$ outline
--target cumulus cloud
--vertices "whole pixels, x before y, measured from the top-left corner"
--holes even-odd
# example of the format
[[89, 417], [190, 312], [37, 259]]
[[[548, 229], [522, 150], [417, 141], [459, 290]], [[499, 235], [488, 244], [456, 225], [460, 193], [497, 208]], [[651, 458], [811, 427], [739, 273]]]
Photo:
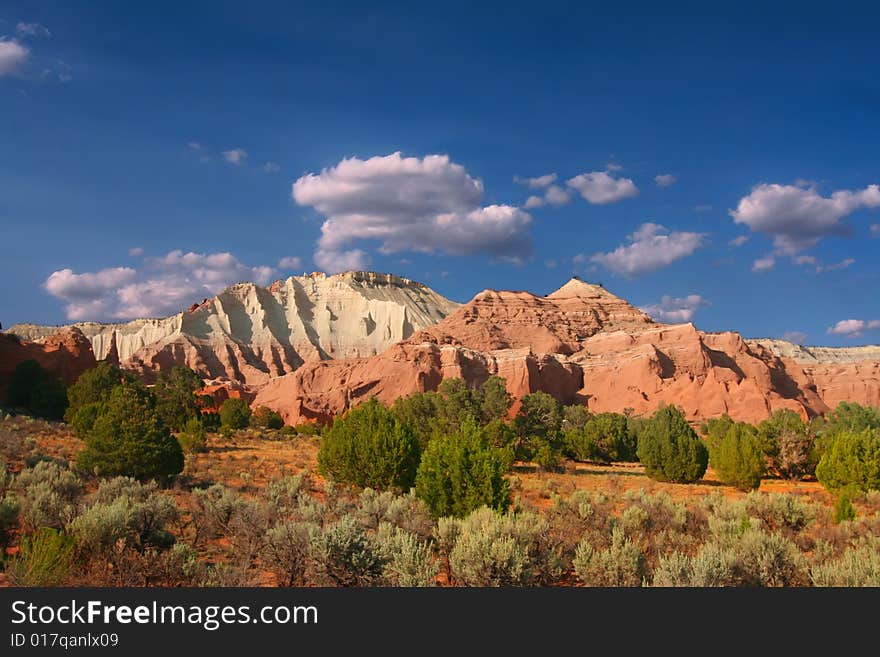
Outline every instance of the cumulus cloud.
[[834, 326], [827, 329], [827, 334], [839, 335], [853, 338], [860, 337], [867, 331], [880, 330], [880, 320], [847, 319], [838, 321]]
[[750, 239], [750, 235], [741, 235], [737, 237], [732, 239], [728, 243], [730, 246], [736, 248], [744, 245]]
[[237, 148], [221, 152], [224, 159], [229, 163], [238, 166], [244, 163], [248, 155], [247, 151], [241, 148]]
[[518, 176], [514, 176], [514, 181], [519, 184], [524, 185], [531, 189], [536, 189], [545, 188], [557, 180], [557, 173], [551, 173], [546, 175], [530, 178], [525, 178]]
[[664, 226], [654, 223], [644, 223], [628, 237], [631, 243], [627, 246], [622, 245], [608, 253], [599, 253], [592, 256], [590, 260], [601, 265], [614, 272], [626, 276], [636, 276], [654, 271], [692, 254], [703, 245], [706, 237], [705, 233], [685, 232], [671, 232]]
[[682, 298], [664, 295], [659, 303], [639, 308], [657, 322], [666, 323], [683, 323], [690, 322], [698, 309], [710, 303], [698, 294], [692, 294]]
[[314, 259], [319, 266], [330, 272], [365, 268], [369, 260], [364, 249], [350, 247], [364, 239], [378, 242], [380, 252], [386, 255], [406, 251], [429, 253], [437, 251], [457, 255], [487, 253], [499, 259], [520, 260], [531, 253], [531, 242], [527, 232], [532, 216], [518, 208], [507, 205], [481, 206], [484, 192], [482, 182], [470, 176], [462, 165], [452, 163], [447, 155], [429, 155], [422, 158], [404, 157], [398, 152], [366, 159], [349, 158], [316, 174], [307, 174], [292, 184], [292, 197], [299, 205], [310, 206], [325, 216]]
[[606, 170], [580, 174], [566, 181], [567, 185], [577, 191], [584, 199], [593, 204], [608, 204], [639, 195], [638, 189], [632, 180], [628, 178], [616, 178]]
[[68, 268], [53, 272], [44, 283], [45, 289], [54, 296], [66, 302], [67, 319], [76, 320], [127, 319], [168, 315], [178, 312], [192, 303], [217, 294], [233, 283], [251, 281], [261, 284], [267, 284], [275, 270], [267, 266], [248, 267], [229, 253], [201, 254], [176, 250], [158, 258], [146, 258], [140, 268], [116, 267], [95, 272], [77, 274]]
[[524, 206], [527, 209], [544, 206], [548, 204], [557, 206], [566, 204], [571, 200], [571, 196], [570, 192], [557, 185], [551, 185], [546, 191], [543, 197], [533, 195], [528, 198]]
[[278, 267], [282, 269], [297, 270], [302, 268], [302, 259], [299, 257], [290, 256], [282, 258], [278, 261]]
[[782, 334], [782, 339], [795, 344], [802, 345], [806, 342], [807, 338], [807, 334], [803, 332], [799, 331], [788, 331]]
[[0, 38], [0, 76], [9, 75], [16, 73], [29, 56], [29, 49], [14, 39], [6, 39]]
[[841, 190], [833, 192], [829, 197], [822, 197], [814, 187], [773, 184], [759, 184], [752, 189], [749, 195], [741, 198], [736, 209], [728, 211], [736, 223], [748, 226], [751, 230], [771, 236], [779, 253], [793, 254], [814, 246], [821, 238], [831, 235], [847, 235], [850, 231], [843, 219], [858, 209], [880, 207], [880, 185], [870, 185], [859, 191]]
[[678, 180], [675, 176], [671, 174], [659, 174], [654, 177], [655, 184], [660, 187], [668, 187], [674, 184]]
[[777, 261], [773, 255], [768, 255], [754, 260], [752, 267], [752, 272], [765, 272], [774, 269]]
[[22, 37], [47, 37], [51, 36], [50, 31], [44, 26], [39, 23], [32, 23], [18, 22], [15, 29], [16, 34]]

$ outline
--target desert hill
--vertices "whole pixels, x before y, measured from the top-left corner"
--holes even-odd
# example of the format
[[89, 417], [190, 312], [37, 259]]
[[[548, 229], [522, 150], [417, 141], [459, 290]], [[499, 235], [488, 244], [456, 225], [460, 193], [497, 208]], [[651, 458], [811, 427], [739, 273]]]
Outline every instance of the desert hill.
[[187, 365], [207, 379], [229, 379], [256, 386], [295, 370], [306, 362], [328, 359], [373, 356], [416, 331], [436, 323], [458, 306], [422, 284], [396, 276], [363, 272], [350, 272], [331, 276], [320, 273], [291, 277], [264, 287], [249, 283], [234, 285], [217, 296], [167, 318], [138, 320], [117, 324], [86, 322], [61, 328], [19, 324], [8, 330], [25, 340], [38, 340], [76, 327], [90, 341], [96, 359], [110, 359], [125, 368], [142, 372], [146, 377], [176, 365]]
[[[375, 395], [388, 404], [400, 396], [435, 389], [444, 378], [461, 377], [475, 386], [494, 374], [504, 377], [514, 398], [541, 389], [565, 403], [584, 403], [592, 410], [649, 412], [664, 402], [679, 405], [694, 420], [726, 414], [755, 423], [778, 409], [789, 408], [807, 417], [823, 414], [842, 400], [880, 406], [880, 347], [835, 348], [803, 347], [779, 340], [745, 340], [736, 332], [706, 333], [691, 324], [662, 325], [602, 287], [575, 278], [545, 297], [522, 291], [484, 290], [463, 306], [446, 299], [422, 284], [394, 276], [364, 272], [350, 272], [330, 277], [320, 273], [279, 281], [267, 288], [243, 283], [170, 318], [114, 324], [83, 323], [66, 327], [15, 326], [10, 331], [31, 342], [0, 341], [4, 364], [18, 362], [23, 351], [56, 354], [42, 358], [57, 370], [65, 359], [80, 359], [65, 366], [67, 378], [94, 358], [109, 358], [148, 377], [179, 363], [190, 366], [206, 379], [233, 381], [257, 393], [255, 401], [279, 411], [288, 422], [329, 418]], [[73, 348], [60, 351], [58, 345], [69, 343]]]

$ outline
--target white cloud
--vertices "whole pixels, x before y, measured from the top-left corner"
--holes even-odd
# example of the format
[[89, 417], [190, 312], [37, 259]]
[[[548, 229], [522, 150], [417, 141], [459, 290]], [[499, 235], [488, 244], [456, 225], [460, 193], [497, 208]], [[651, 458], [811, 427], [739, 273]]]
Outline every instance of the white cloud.
[[738, 247], [742, 246], [749, 241], [750, 237], [749, 235], [741, 235], [737, 237], [732, 239], [727, 243], [732, 247]]
[[771, 270], [776, 267], [776, 258], [771, 254], [757, 259], [753, 262], [752, 269], [753, 272], [763, 272]]
[[830, 197], [823, 197], [812, 187], [772, 184], [759, 184], [753, 188], [748, 196], [741, 198], [736, 209], [728, 211], [736, 223], [747, 225], [752, 231], [761, 232], [772, 237], [779, 253], [793, 254], [815, 245], [823, 237], [831, 235], [847, 235], [850, 228], [842, 221], [846, 216], [863, 207], [872, 208], [880, 207], [880, 186], [875, 184], [858, 191], [841, 190], [833, 192]]
[[551, 185], [546, 191], [543, 197], [533, 196], [528, 197], [524, 205], [526, 209], [543, 206], [547, 204], [559, 206], [566, 204], [571, 200], [571, 196], [570, 192], [557, 185]]
[[593, 262], [600, 264], [614, 272], [627, 276], [636, 276], [656, 270], [669, 265], [677, 260], [692, 254], [703, 244], [706, 236], [704, 233], [687, 232], [671, 232], [664, 226], [653, 223], [644, 223], [634, 233], [628, 236], [631, 244], [619, 247], [612, 252], [595, 254], [589, 259]]
[[561, 187], [556, 185], [553, 185], [548, 188], [544, 198], [546, 202], [552, 205], [562, 205], [568, 203], [570, 200], [571, 196], [569, 192]]
[[613, 163], [608, 163], [605, 167], [607, 171], [618, 171], [623, 170], [624, 167], [621, 165]]
[[531, 253], [531, 242], [527, 232], [532, 216], [518, 208], [506, 205], [481, 206], [484, 191], [482, 182], [471, 177], [461, 165], [452, 163], [447, 155], [429, 155], [422, 158], [404, 157], [398, 152], [365, 160], [355, 158], [345, 159], [333, 167], [299, 178], [292, 186], [292, 198], [300, 205], [313, 207], [325, 217], [314, 258], [319, 266], [330, 272], [365, 268], [369, 260], [364, 249], [350, 247], [355, 243], [366, 240], [379, 242], [379, 252], [387, 255], [404, 251], [443, 252], [458, 255], [487, 253], [500, 259], [516, 261]]
[[638, 189], [632, 180], [628, 178], [615, 178], [607, 171], [593, 171], [595, 172], [584, 173], [569, 179], [566, 184], [579, 192], [584, 199], [593, 204], [606, 204], [615, 202], [638, 195]]
[[558, 265], [558, 264], [557, 260], [553, 259], [547, 259], [545, 262], [545, 266], [549, 269], [555, 269]]
[[39, 23], [31, 23], [19, 22], [16, 26], [15, 30], [18, 35], [22, 37], [47, 37], [51, 36], [50, 31], [44, 26]]
[[792, 262], [797, 265], [816, 265], [818, 261], [814, 256], [804, 255], [792, 257]]
[[519, 184], [524, 185], [531, 189], [536, 189], [543, 188], [548, 186], [557, 180], [557, 173], [551, 173], [542, 176], [530, 178], [523, 178], [518, 176], [514, 176], [514, 181]]
[[14, 39], [6, 39], [0, 38], [0, 76], [11, 75], [15, 73], [25, 61], [29, 54], [29, 49], [18, 42]]
[[248, 267], [229, 253], [200, 254], [175, 250], [160, 258], [147, 258], [140, 269], [121, 267], [102, 270], [98, 272], [77, 274], [70, 269], [64, 269], [51, 274], [44, 285], [49, 293], [66, 302], [66, 316], [72, 320], [126, 319], [168, 315], [181, 311], [193, 303], [217, 294], [233, 283], [251, 281], [261, 284], [268, 283], [275, 270], [267, 266]]
[[880, 237], [880, 223], [876, 223], [878, 224], [872, 224], [870, 227], [870, 231], [873, 237]]
[[668, 187], [674, 184], [678, 180], [675, 176], [671, 174], [659, 174], [654, 177], [655, 184], [660, 187]]
[[639, 308], [656, 321], [663, 323], [685, 323], [691, 321], [698, 308], [709, 305], [709, 302], [699, 295], [693, 294], [681, 298], [664, 295], [659, 303]]
[[276, 163], [271, 161], [267, 161], [259, 168], [266, 173], [274, 173], [280, 171], [280, 166]]
[[247, 151], [240, 148], [223, 151], [222, 154], [224, 159], [231, 164], [238, 166], [244, 163], [248, 155]]
[[862, 336], [865, 331], [871, 331], [880, 329], [880, 320], [872, 320], [849, 319], [838, 321], [834, 326], [827, 329], [828, 334], [840, 335], [853, 338]]
[[204, 149], [203, 145], [200, 143], [195, 141], [191, 141], [187, 143], [187, 148], [194, 151], [200, 151]]
[[815, 272], [820, 273], [832, 271], [837, 271], [849, 268], [852, 265], [857, 261], [853, 258], [846, 258], [839, 262], [828, 265], [818, 265]]
[[294, 270], [298, 270], [302, 268], [302, 259], [299, 257], [290, 256], [282, 258], [278, 261], [278, 267], [283, 269]]
[[134, 248], [130, 248], [128, 252], [130, 256], [135, 257], [139, 257], [143, 255], [144, 253], [144, 249], [140, 247], [132, 247]]
[[788, 331], [782, 334], [782, 339], [795, 344], [802, 345], [806, 342], [808, 336], [804, 332], [798, 331]]

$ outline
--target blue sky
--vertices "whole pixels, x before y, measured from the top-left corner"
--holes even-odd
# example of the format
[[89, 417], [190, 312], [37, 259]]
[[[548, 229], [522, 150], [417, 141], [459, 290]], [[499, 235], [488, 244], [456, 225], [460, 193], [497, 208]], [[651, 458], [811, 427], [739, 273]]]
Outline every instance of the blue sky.
[[0, 227], [2, 231], [0, 322], [62, 323], [74, 319], [115, 319], [172, 312], [237, 279], [268, 280], [305, 271], [361, 266], [411, 277], [460, 302], [487, 287], [552, 292], [573, 274], [595, 281], [666, 321], [690, 319], [703, 330], [737, 330], [750, 337], [791, 335], [810, 344], [849, 345], [880, 342], [880, 188], [880, 89], [876, 27], [880, 10], [857, 5], [777, 4], [775, 9], [746, 2], [722, 9], [701, 4], [542, 3], [540, 7], [510, 3], [350, 3], [148, 3], [56, 3], [33, 1], [0, 3]]

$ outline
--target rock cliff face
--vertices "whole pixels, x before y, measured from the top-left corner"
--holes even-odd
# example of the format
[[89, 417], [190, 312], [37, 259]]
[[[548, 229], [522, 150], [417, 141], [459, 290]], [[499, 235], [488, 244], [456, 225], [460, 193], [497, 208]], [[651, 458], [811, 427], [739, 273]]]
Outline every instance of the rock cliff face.
[[803, 348], [779, 341], [743, 340], [738, 333], [704, 333], [691, 324], [667, 325], [654, 323], [643, 313], [601, 287], [575, 279], [544, 298], [525, 292], [484, 291], [437, 324], [414, 334], [411, 338], [372, 358], [306, 364], [293, 374], [273, 380], [258, 393], [255, 402], [277, 409], [289, 422], [329, 418], [375, 395], [387, 404], [400, 396], [436, 388], [444, 378], [461, 377], [476, 386], [492, 373], [505, 377], [509, 391], [515, 398], [542, 389], [565, 403], [585, 403], [593, 412], [631, 410], [645, 414], [666, 403], [680, 405], [692, 421], [728, 414], [739, 420], [758, 422], [777, 409], [792, 409], [806, 417], [824, 413], [844, 399], [880, 406], [880, 346], [851, 349]]
[[69, 384], [75, 381], [81, 373], [96, 366], [96, 362], [89, 341], [78, 328], [67, 328], [37, 341], [23, 341], [12, 335], [0, 333], [0, 401], [6, 400], [6, 392], [16, 367], [22, 362], [29, 360], [35, 360], [51, 374]]
[[[304, 363], [325, 359], [374, 356], [419, 330], [436, 323], [459, 306], [423, 285], [401, 277], [363, 272], [350, 272], [333, 276], [320, 273], [278, 281], [267, 288], [248, 283], [236, 285], [190, 309], [164, 319], [141, 319], [121, 324], [82, 323], [73, 325], [90, 341], [97, 360], [107, 358], [127, 368], [139, 371], [147, 378], [176, 365], [188, 365], [206, 379], [224, 378], [257, 386], [294, 370]], [[18, 325], [9, 330], [27, 341], [52, 335], [66, 328]]]
[[62, 328], [19, 325], [10, 331], [38, 342], [22, 344], [0, 333], [0, 387], [20, 361], [32, 356], [68, 381], [103, 357], [140, 372], [147, 379], [177, 364], [185, 364], [213, 383], [207, 390], [217, 405], [228, 396], [240, 396], [279, 411], [289, 423], [330, 418], [375, 395], [386, 403], [415, 392], [433, 390], [446, 378], [459, 377], [476, 386], [495, 373], [505, 378], [509, 392], [516, 398], [541, 389], [565, 403], [585, 403], [591, 411], [650, 412], [663, 403], [677, 404], [695, 421], [727, 413], [735, 418], [756, 423], [778, 409], [789, 408], [807, 417], [825, 413], [843, 400], [880, 406], [880, 346], [841, 349], [800, 346], [777, 340], [746, 340], [734, 332], [705, 333], [690, 324], [662, 325], [603, 288], [574, 278], [552, 294], [540, 296], [525, 292], [485, 290], [461, 307], [413, 281], [388, 275], [354, 272], [333, 276], [316, 274], [279, 281], [267, 288], [243, 283], [169, 318], [112, 325], [88, 323]]

